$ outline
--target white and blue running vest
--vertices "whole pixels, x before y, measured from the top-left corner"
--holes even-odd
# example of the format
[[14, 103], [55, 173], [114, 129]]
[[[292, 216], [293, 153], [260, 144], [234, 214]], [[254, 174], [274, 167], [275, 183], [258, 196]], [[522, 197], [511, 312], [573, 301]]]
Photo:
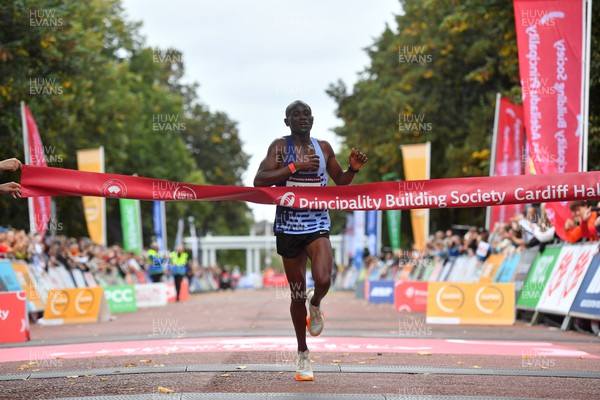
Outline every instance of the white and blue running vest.
[[[305, 234], [325, 230], [330, 231], [330, 219], [328, 210], [316, 210], [296, 209], [277, 205], [276, 216], [273, 228], [274, 234]], [[319, 169], [316, 171], [297, 171], [288, 178], [275, 186], [299, 187], [298, 186], [328, 186], [328, 177], [326, 169], [326, 160], [316, 138], [310, 138], [315, 150], [315, 154], [319, 155]], [[297, 160], [297, 156], [291, 136], [286, 136], [286, 149], [285, 164], [289, 165]]]

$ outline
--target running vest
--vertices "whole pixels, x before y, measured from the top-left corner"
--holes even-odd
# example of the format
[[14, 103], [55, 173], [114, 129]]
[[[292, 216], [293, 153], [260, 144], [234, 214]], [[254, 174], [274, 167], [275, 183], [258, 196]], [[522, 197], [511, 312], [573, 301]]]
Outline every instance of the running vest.
[[[324, 230], [330, 231], [330, 219], [328, 210], [314, 210], [296, 209], [277, 205], [275, 220], [273, 227], [274, 234], [304, 234]], [[321, 148], [317, 140], [311, 137], [311, 142], [315, 150], [315, 154], [319, 156], [319, 169], [316, 171], [297, 171], [288, 178], [278, 183], [276, 186], [298, 187], [301, 186], [327, 186], [328, 182], [328, 177], [326, 169], [326, 161]], [[297, 160], [297, 156], [292, 138], [289, 134], [286, 138], [286, 145], [285, 164], [289, 165]]]

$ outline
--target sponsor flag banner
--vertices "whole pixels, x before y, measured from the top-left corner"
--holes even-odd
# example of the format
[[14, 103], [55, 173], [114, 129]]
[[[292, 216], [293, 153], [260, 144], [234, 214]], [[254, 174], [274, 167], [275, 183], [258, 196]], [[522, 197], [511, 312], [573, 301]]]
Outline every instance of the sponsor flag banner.
[[121, 313], [137, 311], [136, 295], [134, 286], [130, 285], [123, 285], [119, 286], [109, 286], [104, 288], [105, 296], [111, 313]]
[[[27, 165], [47, 167], [45, 152], [37, 126], [33, 116], [29, 108], [22, 102], [22, 122], [25, 148], [25, 161]], [[48, 223], [51, 218], [51, 197], [47, 196], [38, 196], [33, 198], [29, 201], [30, 223], [30, 231], [39, 233], [44, 236]]]
[[353, 244], [352, 242], [353, 250], [353, 258], [354, 264], [357, 268], [361, 267], [363, 262], [365, 234], [365, 211], [354, 211], [353, 216], [354, 229], [353, 232]]
[[140, 284], [134, 285], [136, 298], [136, 303], [139, 308], [151, 307], [155, 307], [167, 305], [167, 291], [165, 283], [148, 283], [146, 284]]
[[3, 291], [15, 292], [19, 292], [25, 289], [21, 287], [21, 285], [9, 260], [0, 260], [0, 281]]
[[166, 231], [165, 208], [165, 203], [161, 201], [154, 201], [153, 206], [153, 219], [154, 231], [158, 245], [159, 251], [162, 253], [167, 251]]
[[427, 300], [428, 291], [427, 293], [428, 284], [427, 282], [417, 281], [395, 281], [394, 300], [394, 309], [401, 312], [407, 311], [408, 312], [426, 312]]
[[547, 246], [539, 257], [537, 257], [530, 269], [521, 290], [517, 303], [517, 308], [523, 309], [534, 310], [538, 304], [540, 298], [554, 268], [557, 260], [561, 252], [561, 246]]
[[[263, 204], [278, 204], [301, 209], [333, 209], [356, 210], [428, 208], [482, 207], [494, 205], [580, 200], [600, 200], [600, 171], [500, 177], [479, 177], [440, 179], [406, 182], [385, 182], [340, 186], [314, 187], [253, 187], [185, 184], [187, 189], [193, 191], [196, 200], [212, 201], [231, 200], [240, 200]], [[36, 167], [24, 165], [21, 176], [22, 196], [27, 197], [43, 195], [62, 196], [97, 196], [146, 200], [153, 200], [156, 190], [152, 187], [169, 182], [155, 179], [113, 174], [104, 174], [49, 167]], [[107, 188], [122, 185], [123, 189], [108, 192]], [[419, 188], [411, 191], [405, 190], [409, 184]], [[170, 194], [169, 201], [179, 200]]]
[[500, 268], [494, 279], [494, 282], [501, 283], [507, 283], [512, 281], [515, 271], [518, 265], [520, 259], [520, 255], [515, 252], [511, 255], [506, 258], [500, 267]]
[[593, 255], [598, 245], [594, 244], [578, 245], [564, 245], [553, 272], [546, 286], [537, 306], [538, 311], [562, 315], [566, 315], [569, 311], [593, 257]]
[[[537, 174], [560, 173], [581, 171], [581, 153], [583, 102], [583, 71], [584, 39], [583, 35], [584, 7], [585, 2], [581, 0], [554, 0], [542, 1], [514, 0], [514, 8], [525, 125], [530, 158]], [[564, 239], [564, 223], [570, 215], [566, 202], [554, 204], [548, 204], [547, 213], [559, 236]]]
[[458, 256], [452, 266], [452, 268], [446, 280], [452, 282], [474, 282], [479, 280], [476, 270], [477, 270], [478, 261], [476, 256]]
[[123, 235], [123, 246], [125, 251], [137, 254], [141, 254], [143, 245], [142, 235], [140, 200], [120, 199], [119, 200], [121, 219], [121, 224]]
[[[405, 194], [412, 194], [417, 190], [421, 189], [417, 182], [410, 181], [420, 181], [430, 179], [430, 141], [422, 144], [400, 145], [403, 161], [405, 181], [398, 182], [399, 186], [399, 190]], [[411, 209], [411, 221], [413, 233], [414, 248], [418, 250], [425, 250], [426, 242], [429, 235], [429, 211], [424, 208]]]
[[434, 260], [434, 267], [432, 271], [427, 280], [430, 281], [438, 281], [444, 267], [445, 261], [443, 258], [439, 257], [435, 257]]
[[29, 324], [29, 320], [27, 312], [26, 298], [24, 290], [14, 292], [0, 292], [0, 332], [3, 332], [0, 336], [0, 343], [11, 343], [24, 342], [30, 340]]
[[378, 243], [378, 237], [377, 233], [378, 221], [379, 215], [377, 210], [370, 210], [366, 212], [366, 230], [367, 244], [367, 248], [371, 256], [376, 256], [379, 254]]
[[[106, 230], [105, 197], [98, 194], [92, 195], [82, 197], [84, 212], [89, 236], [96, 244], [106, 245]], [[104, 150], [102, 146], [100, 148], [81, 150], [76, 150], [78, 170], [81, 171], [96, 173], [104, 173]], [[109, 182], [101, 187], [101, 191], [114, 196], [122, 195], [121, 186], [116, 182]]]
[[531, 268], [539, 254], [539, 248], [540, 247], [536, 246], [531, 248], [526, 249], [521, 252], [518, 264], [512, 279], [515, 285], [516, 298], [519, 298], [524, 283]]
[[385, 303], [394, 304], [394, 281], [368, 281], [368, 285], [369, 286], [365, 286], [365, 290], [368, 287], [368, 291], [366, 291], [368, 298], [368, 303]]
[[448, 280], [448, 278], [452, 270], [455, 263], [456, 259], [451, 259], [445, 263], [440, 275], [437, 281], [444, 281]]
[[510, 283], [489, 284], [485, 283], [453, 283], [429, 282], [427, 303], [426, 322], [434, 324], [476, 324], [499, 325], [513, 325], [515, 320], [515, 310], [514, 285]]
[[88, 287], [84, 288], [76, 288], [68, 289], [50, 290], [48, 294], [48, 298], [42, 323], [51, 324], [68, 324], [79, 323], [102, 322], [107, 321], [110, 317], [110, 312], [104, 294], [103, 287]]
[[13, 261], [11, 264], [17, 278], [23, 290], [24, 290], [27, 301], [28, 312], [36, 312], [43, 311], [45, 307], [41, 297], [38, 292], [34, 281], [30, 275], [26, 263], [22, 261]]
[[[491, 167], [491, 176], [507, 176], [522, 175], [524, 169], [523, 162], [523, 158], [525, 131], [525, 126], [523, 120], [523, 110], [521, 105], [515, 105], [508, 98], [500, 98], [495, 130], [496, 133], [493, 145], [493, 159]], [[523, 210], [522, 205], [515, 204], [511, 205], [490, 207], [490, 213], [489, 220], [487, 224], [488, 230], [492, 231], [497, 223], [507, 222], [510, 218], [519, 213]]]
[[594, 256], [573, 303], [569, 315], [585, 318], [595, 319], [599, 319], [600, 315], [600, 253], [596, 253]]
[[493, 281], [501, 266], [505, 260], [506, 256], [502, 254], [491, 254], [484, 263], [481, 276], [479, 281], [483, 283], [488, 283]]
[[[386, 217], [388, 229], [388, 235], [393, 252], [401, 249], [401, 210], [387, 210], [386, 213]], [[382, 176], [382, 181], [398, 181], [399, 177], [394, 173], [389, 173]]]

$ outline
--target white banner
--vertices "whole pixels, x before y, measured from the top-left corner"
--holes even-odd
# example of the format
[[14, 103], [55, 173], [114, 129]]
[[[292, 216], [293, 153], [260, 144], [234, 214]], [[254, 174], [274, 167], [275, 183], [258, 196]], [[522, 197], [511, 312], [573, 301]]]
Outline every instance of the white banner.
[[554, 269], [538, 303], [537, 310], [554, 314], [567, 315], [575, 298], [596, 250], [598, 245], [596, 244], [574, 245], [566, 245], [562, 247], [561, 252], [556, 262]]

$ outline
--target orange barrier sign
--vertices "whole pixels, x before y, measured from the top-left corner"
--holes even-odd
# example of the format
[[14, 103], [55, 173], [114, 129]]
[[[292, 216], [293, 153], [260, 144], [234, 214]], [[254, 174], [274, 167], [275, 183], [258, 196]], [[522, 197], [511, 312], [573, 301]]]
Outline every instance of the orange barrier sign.
[[48, 321], [52, 320], [52, 323], [60, 324], [105, 321], [110, 317], [110, 313], [107, 302], [104, 296], [102, 287], [88, 287], [84, 288], [78, 288], [54, 290], [50, 290], [48, 294], [48, 298], [44, 314], [44, 320]]
[[14, 271], [21, 286], [25, 292], [26, 299], [29, 303], [30, 311], [34, 312], [43, 311], [44, 309], [44, 304], [39, 294], [25, 262], [21, 261], [10, 262]]
[[426, 321], [428, 323], [451, 324], [475, 324], [498, 325], [513, 325], [515, 320], [515, 292], [513, 283], [501, 283], [495, 284], [473, 283], [429, 282]]

